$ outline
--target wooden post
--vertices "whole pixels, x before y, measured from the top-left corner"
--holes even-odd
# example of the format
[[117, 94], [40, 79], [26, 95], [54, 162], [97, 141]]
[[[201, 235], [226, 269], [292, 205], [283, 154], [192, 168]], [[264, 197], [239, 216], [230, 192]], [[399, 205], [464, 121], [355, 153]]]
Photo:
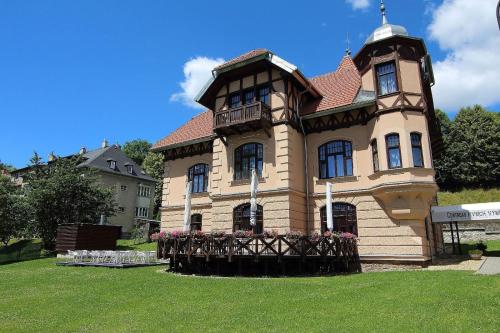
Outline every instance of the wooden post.
[[455, 222], [455, 228], [457, 235], [457, 242], [458, 250], [459, 254], [462, 254], [462, 250], [461, 248], [459, 232], [458, 224], [459, 223]]
[[455, 243], [453, 231], [453, 222], [451, 222], [449, 223], [450, 227], [450, 231], [452, 239], [452, 248], [453, 254], [456, 254], [455, 247]]

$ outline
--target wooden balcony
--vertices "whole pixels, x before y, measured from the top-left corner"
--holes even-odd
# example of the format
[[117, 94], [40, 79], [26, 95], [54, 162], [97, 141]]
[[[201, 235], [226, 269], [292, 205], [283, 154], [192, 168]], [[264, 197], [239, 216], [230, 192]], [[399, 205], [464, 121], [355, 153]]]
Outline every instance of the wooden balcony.
[[271, 108], [266, 104], [260, 101], [240, 106], [231, 109], [218, 111], [214, 113], [214, 128], [215, 132], [223, 135], [238, 134], [249, 131], [254, 131], [260, 129], [264, 129], [268, 135], [270, 135], [268, 131], [272, 124]]

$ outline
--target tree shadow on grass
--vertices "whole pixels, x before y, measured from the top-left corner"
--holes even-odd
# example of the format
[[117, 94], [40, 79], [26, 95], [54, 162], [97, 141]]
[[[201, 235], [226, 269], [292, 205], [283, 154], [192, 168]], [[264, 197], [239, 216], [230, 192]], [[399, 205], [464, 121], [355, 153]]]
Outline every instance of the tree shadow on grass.
[[24, 239], [8, 245], [0, 247], [0, 265], [5, 264], [22, 261], [39, 259], [46, 258], [46, 255], [42, 254], [41, 243], [39, 240], [29, 239]]
[[[476, 244], [470, 243], [462, 243], [461, 246], [462, 252], [465, 256], [469, 252], [467, 251], [476, 249]], [[491, 257], [500, 257], [500, 250], [490, 250], [486, 249], [484, 252], [484, 256]], [[446, 244], [450, 246], [452, 245], [450, 244]]]

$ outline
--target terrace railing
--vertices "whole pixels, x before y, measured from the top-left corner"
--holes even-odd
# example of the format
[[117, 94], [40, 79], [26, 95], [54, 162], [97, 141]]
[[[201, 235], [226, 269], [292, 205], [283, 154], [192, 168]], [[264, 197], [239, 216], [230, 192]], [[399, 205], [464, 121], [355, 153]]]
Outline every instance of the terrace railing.
[[207, 236], [198, 237], [191, 235], [185, 237], [158, 239], [157, 258], [162, 259], [170, 259], [172, 269], [177, 269], [179, 263], [183, 266], [188, 266], [194, 263], [201, 263], [219, 262], [233, 263], [243, 261], [256, 263], [261, 262], [275, 262], [279, 264], [285, 261], [292, 261], [304, 263], [311, 262], [332, 262], [341, 263], [347, 267], [351, 263], [356, 263], [358, 259], [357, 242], [356, 238], [336, 237], [309, 237], [303, 236], [291, 238], [281, 235], [273, 237], [265, 237], [261, 235], [255, 235], [248, 237], [236, 237], [232, 234], [221, 237]]

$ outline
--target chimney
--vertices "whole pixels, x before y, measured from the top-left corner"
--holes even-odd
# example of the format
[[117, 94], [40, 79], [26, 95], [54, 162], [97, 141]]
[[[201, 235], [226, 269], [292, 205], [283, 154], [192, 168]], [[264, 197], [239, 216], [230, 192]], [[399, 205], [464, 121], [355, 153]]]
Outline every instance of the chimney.
[[48, 162], [53, 162], [56, 158], [56, 157], [53, 152], [51, 152], [48, 157]]
[[81, 147], [80, 152], [79, 151], [80, 155], [81, 155], [85, 154], [87, 151], [85, 147]]
[[105, 148], [108, 147], [108, 141], [105, 139], [102, 141], [101, 148]]

